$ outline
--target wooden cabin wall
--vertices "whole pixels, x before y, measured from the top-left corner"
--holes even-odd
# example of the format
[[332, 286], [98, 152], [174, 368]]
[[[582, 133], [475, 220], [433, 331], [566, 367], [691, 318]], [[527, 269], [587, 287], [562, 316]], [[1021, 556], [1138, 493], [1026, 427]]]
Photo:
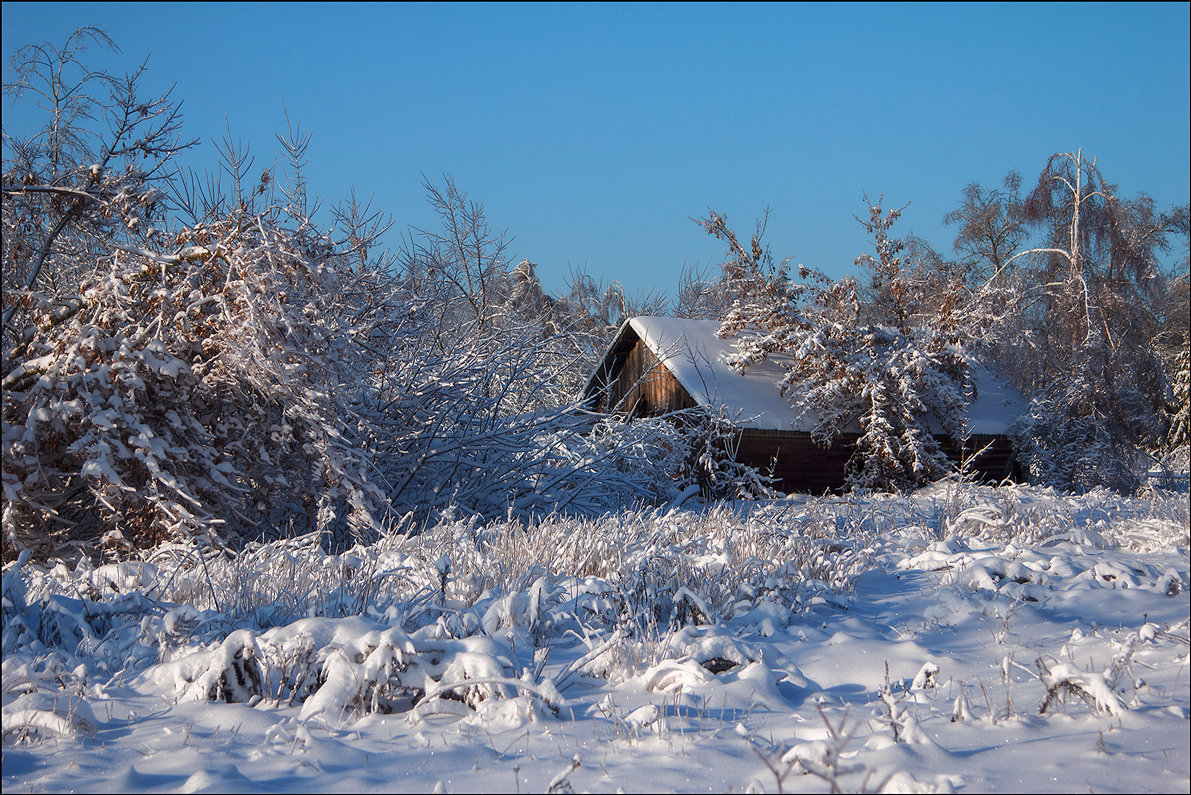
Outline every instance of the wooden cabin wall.
[[844, 485], [845, 466], [855, 450], [855, 434], [844, 434], [829, 448], [820, 447], [808, 433], [747, 429], [742, 429], [735, 460], [767, 473], [773, 464], [773, 476], [777, 479], [776, 488], [787, 493], [794, 492], [817, 494], [841, 490]]
[[636, 339], [634, 345], [622, 354], [624, 359], [605, 397], [601, 397], [597, 404], [601, 410], [632, 414], [636, 416], [654, 416], [696, 406], [695, 401], [674, 376], [646, 346], [640, 339]]
[[1026, 478], [1015, 456], [1012, 443], [1006, 435], [975, 435], [970, 437], [964, 450], [949, 439], [939, 438], [940, 447], [954, 463], [959, 464], [964, 454], [970, 456], [980, 453], [971, 463], [975, 479], [987, 483], [998, 483], [1006, 479], [1015, 482], [1023, 482]]
[[[841, 491], [845, 487], [846, 465], [855, 451], [858, 434], [841, 434], [829, 449], [821, 447], [806, 433], [749, 429], [742, 429], [736, 457], [738, 461], [767, 472], [773, 463], [773, 475], [778, 481], [775, 485], [780, 491], [818, 494]], [[1015, 481], [1021, 478], [1009, 439], [1003, 436], [980, 436], [969, 439], [968, 453], [972, 454], [988, 445], [988, 449], [972, 462], [974, 480], [996, 484], [1007, 478]], [[945, 439], [940, 439], [940, 446], [952, 461], [959, 463], [961, 452], [958, 446]]]

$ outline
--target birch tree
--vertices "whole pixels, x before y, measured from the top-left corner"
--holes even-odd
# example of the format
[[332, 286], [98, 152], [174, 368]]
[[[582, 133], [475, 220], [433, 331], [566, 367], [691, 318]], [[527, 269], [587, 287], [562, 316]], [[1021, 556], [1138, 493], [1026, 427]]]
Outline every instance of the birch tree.
[[1161, 325], [1160, 307], [1166, 281], [1156, 254], [1168, 248], [1186, 210], [1159, 212], [1145, 194], [1127, 201], [1103, 178], [1094, 162], [1077, 151], [1053, 155], [1023, 205], [1024, 220], [1043, 234], [1043, 245], [1014, 254], [1006, 263], [1025, 262], [1031, 283], [1020, 314], [1031, 344], [1024, 352], [1031, 381], [1024, 386], [1035, 396], [1026, 440], [1034, 474], [1053, 484], [1080, 491], [1102, 484], [1127, 491], [1137, 487], [1141, 451], [1157, 447], [1166, 434], [1168, 419], [1164, 410], [1171, 382], [1154, 345]]

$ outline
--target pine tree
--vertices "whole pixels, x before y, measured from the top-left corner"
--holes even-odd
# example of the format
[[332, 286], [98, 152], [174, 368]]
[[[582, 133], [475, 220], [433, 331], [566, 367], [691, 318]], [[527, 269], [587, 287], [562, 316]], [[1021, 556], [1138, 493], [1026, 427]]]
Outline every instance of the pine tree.
[[831, 280], [820, 273], [799, 265], [796, 281], [789, 276], [787, 263], [776, 265], [761, 241], [762, 223], [747, 248], [740, 244], [722, 216], [712, 213], [700, 223], [710, 234], [728, 241], [730, 258], [725, 265], [725, 281], [731, 281], [734, 299], [720, 333], [736, 340], [736, 350], [728, 362], [741, 372], [776, 353], [789, 354], [779, 389], [801, 410], [815, 418], [814, 439], [825, 446], [834, 443], [847, 426], [857, 423], [861, 432], [849, 468], [848, 482], [854, 489], [907, 490], [945, 475], [952, 467], [935, 436], [939, 429], [957, 440], [963, 438], [969, 361], [963, 316], [953, 299], [960, 291], [938, 289], [938, 274], [910, 266], [902, 255], [907, 243], [889, 234], [902, 209], [883, 211], [879, 202], [868, 202], [868, 217], [860, 220], [872, 238], [874, 254], [863, 254], [855, 261], [865, 280]]

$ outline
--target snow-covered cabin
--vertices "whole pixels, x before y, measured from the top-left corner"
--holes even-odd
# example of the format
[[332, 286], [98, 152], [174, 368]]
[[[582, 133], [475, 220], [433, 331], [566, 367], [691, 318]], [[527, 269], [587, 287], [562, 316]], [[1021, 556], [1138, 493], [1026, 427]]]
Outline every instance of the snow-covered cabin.
[[[767, 471], [773, 461], [777, 488], [787, 492], [821, 493], [844, 487], [845, 465], [853, 453], [860, 426], [849, 427], [826, 449], [810, 437], [816, 418], [794, 406], [793, 401], [780, 395], [778, 384], [785, 373], [777, 354], [739, 374], [724, 362], [735, 342], [718, 337], [719, 321], [642, 316], [625, 321], [586, 386], [584, 396], [593, 411], [651, 417], [698, 406], [724, 409], [740, 430], [736, 460]], [[1027, 406], [1019, 392], [984, 368], [974, 367], [972, 372], [976, 398], [968, 408], [969, 448], [979, 450], [991, 442], [991, 446], [972, 463], [982, 479], [998, 481], [1018, 476], [1008, 431]], [[950, 439], [939, 437], [942, 448], [957, 459], [961, 452]]]

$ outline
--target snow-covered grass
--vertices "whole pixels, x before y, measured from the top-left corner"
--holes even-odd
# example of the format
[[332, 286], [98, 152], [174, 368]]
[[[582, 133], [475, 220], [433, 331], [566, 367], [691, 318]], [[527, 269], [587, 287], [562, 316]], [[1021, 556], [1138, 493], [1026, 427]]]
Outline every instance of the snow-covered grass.
[[104, 791], [312, 790], [499, 791], [1188, 791], [1191, 705], [1188, 576], [1189, 510], [1185, 493], [1127, 499], [1101, 490], [1078, 498], [1028, 487], [990, 488], [943, 482], [909, 496], [811, 498], [574, 518], [487, 523], [447, 516], [417, 535], [400, 527], [370, 546], [327, 555], [312, 536], [250, 547], [235, 557], [174, 545], [104, 566], [9, 564], [3, 578], [3, 779], [5, 791], [82, 789]]

